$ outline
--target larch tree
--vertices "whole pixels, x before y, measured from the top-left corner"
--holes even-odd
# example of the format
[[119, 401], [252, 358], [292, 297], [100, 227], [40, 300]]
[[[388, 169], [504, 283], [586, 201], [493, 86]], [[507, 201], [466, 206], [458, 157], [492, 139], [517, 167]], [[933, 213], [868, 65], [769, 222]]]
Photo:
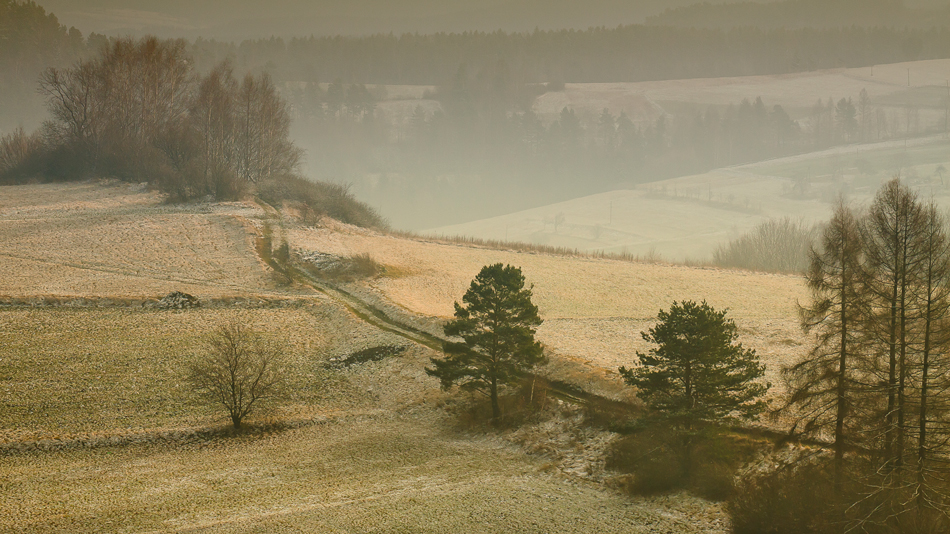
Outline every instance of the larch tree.
[[805, 281], [812, 294], [812, 303], [800, 310], [803, 330], [812, 336], [813, 347], [803, 359], [791, 366], [783, 369], [783, 376], [787, 384], [787, 402], [780, 410], [789, 411], [797, 420], [791, 431], [810, 435], [830, 434], [833, 438], [834, 460], [834, 489], [837, 496], [841, 494], [844, 477], [844, 454], [846, 447], [855, 441], [856, 398], [861, 382], [858, 371], [863, 348], [861, 326], [867, 314], [862, 289], [862, 242], [858, 220], [852, 210], [839, 201], [832, 217], [822, 236], [820, 249], [813, 249]]
[[947, 330], [947, 321], [950, 316], [950, 241], [947, 234], [947, 221], [932, 202], [922, 210], [921, 241], [924, 253], [915, 305], [919, 323], [917, 330], [919, 356], [918, 369], [918, 411], [916, 468], [915, 493], [918, 516], [922, 516], [925, 510], [938, 508], [940, 499], [934, 488], [932, 477], [946, 470], [935, 465], [934, 452], [947, 453], [946, 446], [933, 436], [934, 423], [946, 416], [946, 407], [941, 398], [946, 392], [947, 383], [945, 377], [950, 370], [942, 357], [950, 346], [950, 334]]
[[923, 217], [922, 208], [915, 194], [896, 177], [884, 185], [877, 194], [862, 227], [865, 255], [865, 270], [867, 274], [864, 287], [872, 308], [873, 316], [866, 326], [870, 337], [886, 358], [879, 373], [886, 393], [886, 405], [883, 416], [883, 451], [887, 464], [899, 473], [903, 469], [908, 413], [908, 386], [911, 350], [914, 339], [913, 325], [914, 321], [913, 305], [926, 253], [921, 242]]
[[535, 366], [545, 361], [541, 344], [534, 339], [536, 328], [542, 323], [537, 306], [531, 302], [532, 288], [525, 288], [525, 278], [519, 268], [499, 263], [482, 267], [463, 297], [464, 306], [455, 302], [455, 318], [444, 326], [445, 334], [462, 341], [446, 341], [443, 347], [445, 358], [431, 358], [432, 368], [426, 368], [426, 373], [440, 379], [443, 390], [458, 384], [462, 388], [481, 392], [490, 398], [493, 421], [497, 422], [502, 414], [499, 402], [499, 388], [516, 382]]

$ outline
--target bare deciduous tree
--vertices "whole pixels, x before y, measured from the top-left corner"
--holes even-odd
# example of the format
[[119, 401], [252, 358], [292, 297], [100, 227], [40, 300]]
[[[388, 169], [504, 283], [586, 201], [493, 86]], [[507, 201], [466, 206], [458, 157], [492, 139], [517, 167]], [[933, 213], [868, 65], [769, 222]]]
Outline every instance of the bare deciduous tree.
[[840, 496], [844, 475], [844, 449], [855, 441], [856, 389], [861, 382], [856, 373], [857, 361], [862, 354], [860, 327], [866, 315], [861, 288], [861, 266], [862, 244], [858, 220], [851, 209], [840, 203], [822, 236], [821, 250], [813, 250], [806, 279], [813, 296], [813, 304], [802, 309], [802, 324], [805, 331], [814, 335], [814, 345], [809, 354], [793, 366], [783, 369], [789, 392], [785, 410], [795, 405], [797, 422], [806, 434], [817, 435], [825, 434], [833, 437], [835, 494]]
[[210, 336], [205, 353], [190, 365], [188, 379], [198, 395], [210, 403], [224, 407], [227, 411], [234, 427], [239, 428], [246, 417], [264, 403], [278, 399], [284, 394], [285, 373], [281, 365], [282, 353], [279, 347], [264, 341], [258, 334], [237, 323], [229, 323], [220, 327]]

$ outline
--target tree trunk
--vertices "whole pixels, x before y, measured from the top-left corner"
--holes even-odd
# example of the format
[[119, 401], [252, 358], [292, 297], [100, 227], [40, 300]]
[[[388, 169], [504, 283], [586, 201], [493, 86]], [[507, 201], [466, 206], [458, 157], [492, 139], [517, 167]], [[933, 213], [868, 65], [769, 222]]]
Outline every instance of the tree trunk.
[[491, 381], [490, 390], [490, 394], [492, 409], [492, 423], [497, 424], [501, 415], [501, 412], [498, 398], [497, 379], [493, 376]]
[[[847, 319], [847, 308], [850, 303], [842, 290], [840, 315], [841, 329], [839, 352], [837, 387], [834, 453], [834, 475], [833, 490], [836, 498], [840, 498], [842, 493], [844, 465], [844, 424], [846, 409], [846, 388], [847, 352], [848, 348], [847, 337], [849, 325]], [[845, 276], [842, 276], [843, 286], [845, 281]]]

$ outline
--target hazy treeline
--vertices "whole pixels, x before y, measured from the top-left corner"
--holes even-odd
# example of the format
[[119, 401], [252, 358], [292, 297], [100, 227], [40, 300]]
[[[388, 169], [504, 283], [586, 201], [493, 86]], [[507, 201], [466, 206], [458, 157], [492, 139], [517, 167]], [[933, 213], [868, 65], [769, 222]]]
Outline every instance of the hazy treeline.
[[64, 67], [87, 55], [89, 50], [98, 50], [109, 42], [105, 36], [92, 34], [84, 38], [79, 30], [61, 25], [56, 17], [33, 2], [23, 2], [16, 0], [0, 0], [0, 133], [6, 133], [21, 124], [29, 127], [38, 123], [44, 112], [42, 100], [37, 93], [36, 88], [39, 76], [47, 67]]
[[867, 28], [858, 26], [829, 29], [764, 29], [745, 27], [725, 30], [632, 25], [613, 28], [537, 31], [529, 33], [481, 32], [420, 35], [414, 34], [355, 37], [317, 37], [253, 40], [235, 44], [199, 40], [194, 43], [197, 60], [212, 63], [226, 56], [236, 57], [242, 66], [267, 68], [277, 80], [330, 82], [338, 78], [351, 83], [441, 85], [452, 79], [461, 64], [476, 70], [492, 65], [500, 58], [507, 62], [520, 81], [527, 83], [561, 82], [618, 82], [788, 73], [838, 67], [852, 67], [947, 57], [950, 31], [947, 27], [915, 30], [890, 27]]
[[[871, 103], [866, 91], [846, 98], [819, 100], [801, 120], [793, 120], [780, 104], [746, 99], [726, 107], [696, 108], [647, 120], [604, 109], [598, 115], [582, 116], [566, 106], [555, 119], [542, 120], [532, 109], [536, 98], [545, 92], [563, 90], [559, 84], [528, 84], [518, 82], [506, 62], [498, 60], [489, 68], [476, 71], [461, 67], [451, 81], [435, 90], [404, 119], [375, 109], [383, 95], [376, 89], [337, 81], [326, 86], [314, 83], [292, 85], [286, 92], [295, 113], [295, 137], [308, 145], [308, 171], [325, 179], [342, 179], [355, 183], [363, 195], [411, 204], [421, 198], [434, 199], [427, 213], [437, 210], [442, 200], [453, 195], [466, 198], [468, 207], [479, 208], [481, 216], [527, 208], [525, 197], [538, 205], [616, 188], [731, 165], [804, 152], [852, 142], [881, 140], [901, 133], [911, 135], [926, 133], [928, 128], [904, 116], [896, 117]], [[420, 227], [454, 216], [459, 220], [470, 213], [436, 214], [429, 221], [417, 218], [408, 222]], [[505, 200], [477, 205], [486, 190]]]
[[[267, 71], [276, 82], [309, 81], [380, 84], [446, 85], [464, 64], [473, 72], [492, 68], [499, 59], [505, 60], [518, 83], [577, 82], [610, 82], [787, 73], [834, 67], [854, 67], [911, 60], [947, 57], [950, 46], [949, 28], [903, 29], [896, 18], [884, 26], [864, 27], [857, 25], [827, 29], [764, 29], [749, 27], [714, 29], [636, 25], [578, 30], [535, 31], [530, 33], [482, 32], [331, 37], [273, 38], [232, 43], [201, 39], [187, 45], [198, 71], [206, 74], [223, 59], [231, 58], [236, 68], [257, 73]], [[98, 52], [108, 40], [94, 33], [85, 39], [78, 30], [61, 26], [56, 18], [31, 1], [0, 0], [0, 78], [5, 99], [0, 114], [0, 128], [8, 129], [33, 117], [22, 109], [24, 103], [37, 108], [37, 100], [29, 98], [38, 75], [47, 66], [63, 66], [85, 55]], [[858, 5], [853, 7], [855, 13], [864, 12]]]
[[728, 29], [738, 27], [776, 28], [832, 28], [856, 26], [867, 27], [893, 27], [930, 28], [950, 25], [950, 6], [926, 8], [915, 8], [907, 6], [903, 0], [788, 0], [780, 2], [758, 3], [749, 1], [714, 5], [705, 2], [666, 10], [661, 14], [646, 19], [648, 25]]
[[19, 161], [8, 162], [0, 171], [3, 182], [19, 182], [41, 176], [52, 181], [104, 176], [153, 182], [180, 200], [210, 194], [220, 198], [234, 198], [243, 185], [294, 172], [301, 154], [289, 139], [290, 114], [267, 75], [247, 75], [239, 83], [226, 61], [204, 77], [195, 76], [183, 41], [139, 40], [122, 39], [113, 41], [97, 58], [77, 61], [72, 67], [46, 69], [39, 85], [51, 117], [37, 133], [27, 136], [21, 129], [5, 139], [4, 145], [38, 147]]

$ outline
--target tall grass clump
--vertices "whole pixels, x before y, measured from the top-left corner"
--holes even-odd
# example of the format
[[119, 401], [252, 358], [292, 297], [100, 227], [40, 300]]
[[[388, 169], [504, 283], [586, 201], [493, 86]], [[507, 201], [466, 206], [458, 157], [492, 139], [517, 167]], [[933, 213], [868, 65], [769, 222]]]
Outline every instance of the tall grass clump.
[[795, 221], [788, 217], [780, 219], [771, 219], [759, 224], [750, 232], [719, 247], [714, 251], [713, 260], [715, 266], [746, 269], [758, 271], [792, 273], [803, 272], [808, 265], [809, 250], [816, 241], [819, 230], [818, 226], [805, 224], [802, 220]]

